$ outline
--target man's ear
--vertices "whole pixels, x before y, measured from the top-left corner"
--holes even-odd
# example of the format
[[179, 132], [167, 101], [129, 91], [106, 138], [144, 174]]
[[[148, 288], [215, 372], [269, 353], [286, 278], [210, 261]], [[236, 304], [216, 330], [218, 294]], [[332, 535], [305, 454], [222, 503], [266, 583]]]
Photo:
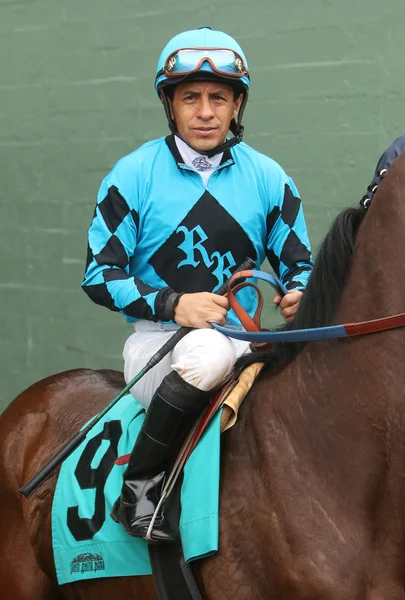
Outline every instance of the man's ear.
[[240, 106], [243, 99], [243, 93], [241, 93], [238, 98], [234, 101], [234, 107], [233, 114], [232, 118], [235, 118], [239, 111]]

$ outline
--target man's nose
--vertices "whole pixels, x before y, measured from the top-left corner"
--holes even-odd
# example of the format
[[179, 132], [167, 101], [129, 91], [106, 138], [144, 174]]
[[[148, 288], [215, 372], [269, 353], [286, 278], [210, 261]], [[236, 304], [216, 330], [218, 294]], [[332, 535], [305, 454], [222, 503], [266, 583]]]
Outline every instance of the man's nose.
[[212, 106], [209, 98], [207, 97], [202, 97], [200, 100], [199, 107], [198, 116], [204, 120], [206, 120], [211, 119], [214, 115], [212, 108]]

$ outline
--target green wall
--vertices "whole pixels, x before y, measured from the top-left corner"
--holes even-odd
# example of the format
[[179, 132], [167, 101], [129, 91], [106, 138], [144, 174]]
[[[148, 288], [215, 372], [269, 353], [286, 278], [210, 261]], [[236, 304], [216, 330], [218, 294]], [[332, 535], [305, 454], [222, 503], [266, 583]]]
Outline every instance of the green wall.
[[[138, 0], [68, 0], [0, 0], [0, 158], [1, 180], [0, 221], [0, 350], [1, 372], [0, 409], [29, 384], [52, 373], [76, 367], [121, 368], [120, 351], [130, 330], [120, 316], [92, 304], [80, 289], [86, 252], [86, 235], [100, 181], [117, 159], [145, 141], [166, 133], [163, 110], [153, 90], [155, 64], [165, 41], [181, 30], [209, 25], [234, 35], [245, 50], [251, 67], [252, 91], [245, 119], [247, 142], [278, 160], [295, 180], [301, 192], [313, 248], [317, 246], [335, 214], [346, 205], [355, 205], [369, 182], [378, 156], [394, 138], [404, 132], [405, 0], [250, 0], [223, 0], [212, 3], [190, 0], [142, 2]], [[274, 321], [268, 294], [266, 322]]]

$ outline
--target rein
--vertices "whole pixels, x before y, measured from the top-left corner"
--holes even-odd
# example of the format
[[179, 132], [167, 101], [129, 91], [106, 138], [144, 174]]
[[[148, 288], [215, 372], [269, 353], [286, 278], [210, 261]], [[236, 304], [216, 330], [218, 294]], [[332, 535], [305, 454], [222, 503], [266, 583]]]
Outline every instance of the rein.
[[[229, 281], [228, 299], [232, 308], [247, 331], [237, 330], [212, 323], [213, 328], [230, 337], [244, 341], [260, 344], [282, 343], [316, 341], [351, 337], [384, 331], [405, 326], [405, 313], [394, 315], [373, 320], [322, 327], [303, 329], [292, 331], [282, 331], [278, 330], [268, 331], [261, 330], [260, 323], [260, 313], [263, 302], [261, 293], [255, 284], [245, 283], [232, 287], [232, 280], [240, 277], [260, 279], [268, 283], [278, 291], [281, 291], [284, 295], [289, 292], [276, 277], [267, 273], [257, 270], [250, 270], [234, 274]], [[255, 289], [259, 299], [258, 307], [253, 319], [244, 310], [234, 296], [237, 291], [247, 285]]]

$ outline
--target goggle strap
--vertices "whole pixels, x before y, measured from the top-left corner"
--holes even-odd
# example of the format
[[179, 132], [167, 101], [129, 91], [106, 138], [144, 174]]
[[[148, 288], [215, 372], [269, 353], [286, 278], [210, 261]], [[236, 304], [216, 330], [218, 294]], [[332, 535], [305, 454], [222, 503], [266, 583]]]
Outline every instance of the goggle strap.
[[163, 104], [165, 112], [167, 118], [170, 131], [174, 134], [177, 134], [177, 131], [174, 120], [172, 119], [171, 114], [169, 101], [164, 91], [164, 88], [162, 88], [159, 93], [160, 98]]

